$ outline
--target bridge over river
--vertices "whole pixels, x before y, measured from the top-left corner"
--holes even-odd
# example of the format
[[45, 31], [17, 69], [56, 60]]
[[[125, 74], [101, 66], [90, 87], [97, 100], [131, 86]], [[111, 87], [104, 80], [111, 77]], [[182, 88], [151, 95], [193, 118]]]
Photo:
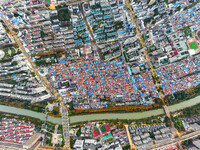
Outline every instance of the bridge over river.
[[[70, 116], [70, 124], [75, 123], [87, 121], [102, 120], [121, 119], [132, 119], [134, 120], [141, 119], [164, 114], [164, 110], [161, 108], [159, 109], [141, 112], [120, 113], [106, 113], [94, 114], [82, 115]], [[40, 119], [40, 120], [44, 120], [45, 116], [45, 114], [44, 113], [40, 113], [24, 109], [17, 108], [3, 105], [0, 105], [0, 112], [10, 113], [20, 115], [27, 116]], [[193, 106], [199, 103], [200, 103], [200, 96], [198, 96], [194, 98], [177, 104], [169, 106], [168, 108], [170, 112], [174, 112], [178, 110]], [[57, 118], [49, 116], [48, 117], [47, 121], [57, 124], [61, 124], [61, 118]]]

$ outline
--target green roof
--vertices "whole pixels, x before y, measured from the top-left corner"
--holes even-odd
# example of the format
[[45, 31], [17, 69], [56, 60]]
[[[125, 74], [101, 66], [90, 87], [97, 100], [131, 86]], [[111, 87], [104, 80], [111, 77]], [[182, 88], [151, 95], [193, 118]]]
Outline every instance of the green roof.
[[165, 61], [167, 60], [164, 59], [160, 60], [160, 62], [167, 62]]
[[97, 134], [101, 134], [100, 133], [99, 129], [95, 127], [94, 129], [96, 130]]
[[103, 132], [107, 131], [106, 130], [105, 126], [101, 126], [103, 127], [100, 127], [100, 130]]
[[107, 139], [113, 136], [110, 134], [106, 136], [104, 136], [104, 139]]

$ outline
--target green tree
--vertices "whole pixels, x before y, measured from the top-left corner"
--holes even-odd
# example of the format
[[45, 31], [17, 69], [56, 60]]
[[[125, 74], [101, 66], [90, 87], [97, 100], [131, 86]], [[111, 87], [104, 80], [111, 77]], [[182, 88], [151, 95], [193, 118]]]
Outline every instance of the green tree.
[[53, 113], [52, 111], [53, 115], [55, 115], [59, 114], [59, 107], [54, 106], [53, 109]]

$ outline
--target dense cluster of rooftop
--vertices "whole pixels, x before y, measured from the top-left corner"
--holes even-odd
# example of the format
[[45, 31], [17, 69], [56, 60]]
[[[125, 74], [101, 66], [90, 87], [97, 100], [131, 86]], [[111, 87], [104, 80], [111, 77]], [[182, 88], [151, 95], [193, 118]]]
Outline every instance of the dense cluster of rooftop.
[[170, 128], [166, 127], [166, 125], [162, 124], [164, 125], [151, 125], [133, 126], [129, 126], [129, 130], [131, 134], [132, 140], [137, 149], [144, 149], [149, 147], [155, 143], [160, 143], [167, 140], [172, 140], [172, 138], [173, 138], [171, 133]]
[[[191, 88], [198, 85], [200, 82], [199, 67], [199, 56], [196, 56], [190, 59], [186, 59], [176, 63], [168, 65], [168, 66], [161, 67], [156, 70], [158, 76], [161, 83], [161, 85], [166, 96], [167, 95], [174, 93], [178, 91], [183, 91], [187, 89]], [[196, 73], [198, 74], [195, 74]]]
[[104, 124], [100, 126], [96, 126], [98, 125], [94, 122], [86, 124], [85, 124], [79, 129], [80, 131], [80, 136], [78, 132], [75, 137], [74, 149], [86, 149], [95, 148], [99, 150], [109, 149], [122, 150], [122, 148], [128, 145], [129, 144], [127, 134], [125, 128], [118, 128], [116, 125], [112, 126], [107, 125], [109, 124]]
[[9, 37], [8, 36], [5, 30], [6, 30], [3, 25], [1, 21], [0, 23], [0, 46], [2, 47], [3, 46], [12, 45], [13, 43]]
[[93, 1], [89, 1], [89, 4], [85, 3], [84, 5], [84, 9], [86, 14], [87, 21], [88, 21], [93, 31], [95, 39], [99, 42], [104, 42], [112, 40], [116, 40], [118, 38], [124, 38], [128, 36], [133, 36], [135, 35], [135, 31], [134, 29], [135, 25], [133, 21], [131, 20], [130, 15], [127, 11], [124, 1], [108, 0], [91, 0]]
[[29, 101], [34, 102], [38, 102], [46, 100], [49, 100], [51, 97], [51, 95], [41, 83], [39, 83], [35, 76], [33, 74], [29, 67], [27, 60], [26, 61], [23, 55], [23, 54], [18, 51], [19, 50], [12, 47], [10, 48], [6, 48], [2, 50], [1, 51], [3, 56], [2, 61], [0, 64], [0, 74], [1, 78], [0, 85], [0, 96], [4, 97], [8, 97], [20, 99]]
[[[22, 41], [25, 48], [31, 55], [36, 64], [43, 67], [40, 71], [44, 73], [66, 101], [64, 102], [73, 102], [74, 109], [106, 108], [110, 105], [149, 105], [154, 104], [154, 99], [160, 97], [159, 92], [163, 91], [165, 96], [170, 95], [176, 92], [195, 87], [200, 83], [199, 78], [198, 60], [200, 51], [199, 34], [199, 3], [193, 5], [191, 1], [185, 1], [178, 0], [174, 3], [171, 1], [137, 1], [133, 0], [129, 2], [135, 16], [136, 22], [132, 18], [130, 11], [127, 7], [124, 0], [91, 0], [80, 4], [68, 5], [61, 3], [62, 0], [45, 1], [37, 0], [23, 1], [20, 5], [18, 0], [14, 0], [12, 3], [2, 6], [5, 11], [14, 9], [19, 10], [14, 13], [11, 12], [2, 14], [12, 22], [14, 27], [17, 28], [16, 32]], [[153, 79], [150, 67], [151, 62], [156, 74]], [[29, 12], [22, 11], [25, 9], [34, 7], [40, 8]], [[31, 92], [37, 95], [46, 94], [50, 97], [51, 96], [43, 91], [37, 93]], [[150, 60], [143, 56], [146, 51], [150, 57]], [[46, 4], [51, 4], [50, 9], [45, 9]], [[161, 87], [154, 83], [160, 82]], [[137, 28], [141, 31], [136, 33]], [[56, 7], [52, 4], [59, 4]]]
[[25, 123], [24, 121], [18, 121], [15, 119], [11, 119], [3, 118], [0, 123], [0, 139], [3, 141], [10, 142], [14, 142], [22, 144], [26, 143], [26, 141], [30, 139], [30, 138], [33, 134], [35, 129], [35, 127], [34, 125], [29, 123]]
[[113, 100], [116, 98], [121, 98], [118, 101], [127, 105], [144, 103], [142, 104], [149, 104], [153, 103], [152, 97], [159, 97], [157, 90], [153, 82], [150, 72], [144, 73], [130, 77], [128, 76], [132, 75], [130, 70], [128, 73], [128, 67], [119, 59], [114, 60], [109, 62], [102, 62], [98, 60], [94, 60], [93, 55], [87, 55], [86, 57], [75, 62], [69, 59], [65, 60], [64, 59], [60, 60], [58, 64], [54, 65], [49, 68], [49, 74], [52, 80], [52, 84], [57, 88], [62, 96], [67, 98], [77, 96], [87, 97], [92, 95], [109, 96]]

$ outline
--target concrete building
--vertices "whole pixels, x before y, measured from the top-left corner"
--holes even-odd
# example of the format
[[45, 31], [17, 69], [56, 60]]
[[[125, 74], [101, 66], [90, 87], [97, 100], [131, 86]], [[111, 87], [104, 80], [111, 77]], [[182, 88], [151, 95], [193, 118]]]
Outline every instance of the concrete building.
[[42, 137], [42, 134], [41, 133], [37, 133], [33, 135], [23, 146], [23, 148], [28, 149], [29, 149], [33, 146], [34, 146], [35, 143], [39, 141], [38, 140]]

